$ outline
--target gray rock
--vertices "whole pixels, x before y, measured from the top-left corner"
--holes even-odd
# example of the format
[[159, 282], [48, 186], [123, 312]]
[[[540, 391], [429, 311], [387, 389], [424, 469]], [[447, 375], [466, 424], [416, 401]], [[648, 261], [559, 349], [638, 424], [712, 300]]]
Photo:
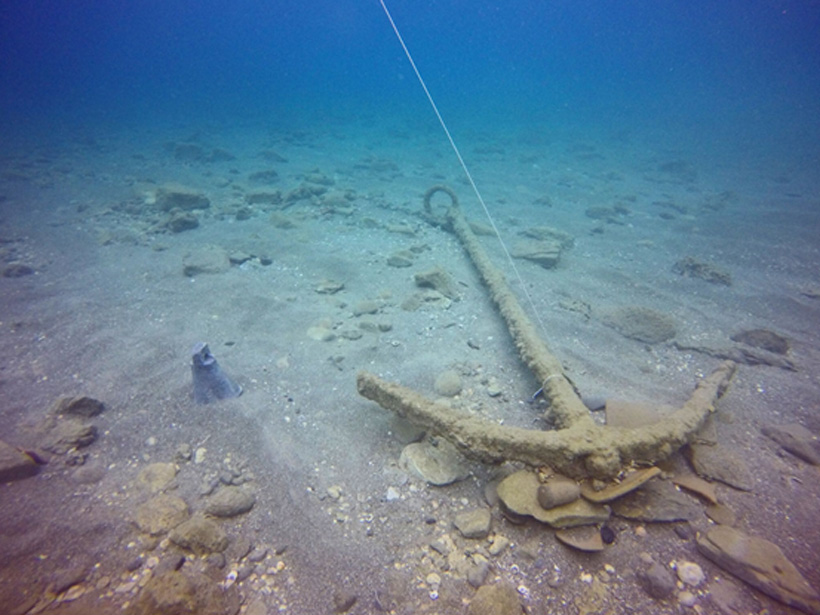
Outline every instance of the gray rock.
[[230, 267], [230, 261], [227, 252], [222, 248], [218, 246], [203, 246], [195, 250], [186, 254], [183, 259], [183, 272], [185, 276], [192, 277], [203, 274], [218, 274], [227, 271]]
[[800, 424], [791, 423], [783, 425], [768, 425], [761, 428], [762, 433], [773, 440], [787, 451], [810, 464], [820, 465], [820, 440], [811, 432]]
[[42, 448], [50, 452], [58, 454], [65, 454], [71, 450], [86, 447], [93, 443], [97, 437], [97, 428], [93, 425], [88, 425], [76, 418], [62, 418], [55, 415], [50, 415], [40, 424], [39, 429], [43, 435]]
[[677, 490], [670, 481], [655, 480], [647, 483], [639, 489], [612, 503], [612, 509], [615, 514], [630, 519], [647, 522], [662, 522], [693, 521], [701, 516], [701, 508], [693, 499]]
[[485, 560], [481, 560], [473, 565], [467, 572], [467, 580], [470, 585], [477, 588], [483, 585], [489, 574], [491, 567], [489, 562]]
[[176, 184], [167, 184], [157, 189], [155, 205], [163, 211], [169, 211], [173, 209], [179, 209], [187, 211], [198, 209], [205, 209], [210, 207], [210, 200], [201, 192], [192, 188]]
[[162, 494], [150, 499], [137, 508], [135, 519], [137, 525], [142, 532], [153, 535], [163, 534], [171, 530], [186, 520], [189, 515], [187, 504], [179, 496]]
[[68, 415], [85, 418], [90, 418], [98, 415], [103, 412], [104, 408], [103, 402], [88, 396], [62, 396], [54, 402], [48, 412], [57, 415]]
[[481, 586], [472, 599], [467, 611], [467, 615], [521, 615], [522, 609], [518, 593], [513, 586], [505, 582], [500, 582], [495, 584]]
[[549, 479], [546, 483], [539, 486], [537, 493], [537, 498], [540, 506], [545, 509], [549, 509], [576, 501], [580, 496], [581, 492], [580, 487], [577, 482], [568, 478], [560, 476], [556, 476]]
[[737, 530], [728, 526], [717, 526], [697, 538], [697, 547], [701, 553], [722, 568], [770, 596], [779, 601], [809, 613], [820, 613], [820, 595], [786, 557], [777, 545], [761, 538], [748, 536]]
[[228, 539], [225, 533], [217, 523], [200, 515], [195, 515], [175, 528], [169, 536], [171, 541], [182, 548], [193, 552], [199, 555], [206, 555], [210, 553], [224, 551], [228, 545]]
[[675, 322], [670, 316], [648, 308], [633, 306], [628, 306], [611, 311], [603, 317], [602, 322], [617, 331], [625, 337], [649, 344], [655, 344], [674, 338], [677, 332]]
[[454, 525], [465, 538], [480, 539], [486, 538], [489, 533], [492, 519], [490, 512], [487, 508], [480, 508], [456, 514], [454, 521]]
[[647, 570], [635, 573], [639, 583], [646, 593], [655, 599], [662, 600], [670, 597], [676, 588], [676, 582], [675, 575], [667, 568], [654, 561]]
[[713, 480], [717, 480], [741, 490], [750, 491], [753, 486], [752, 476], [744, 460], [723, 446], [693, 443], [685, 450], [695, 472], [701, 477]]
[[432, 288], [451, 300], [458, 301], [460, 297], [456, 284], [448, 273], [442, 268], [437, 266], [432, 269], [414, 274], [414, 280], [417, 286], [424, 288]]
[[400, 466], [410, 473], [434, 485], [446, 485], [466, 478], [469, 472], [469, 466], [464, 458], [453, 445], [443, 439], [438, 439], [435, 445], [429, 440], [410, 444], [403, 449], [399, 462]]
[[0, 440], [0, 482], [4, 483], [9, 481], [18, 480], [35, 475], [39, 470], [39, 466], [35, 460], [28, 454]]
[[256, 500], [254, 495], [245, 489], [233, 486], [226, 486], [219, 489], [215, 495], [211, 496], [205, 506], [204, 511], [206, 514], [218, 517], [232, 517], [249, 511], [254, 505]]
[[437, 377], [434, 384], [434, 390], [439, 395], [449, 397], [453, 397], [461, 393], [463, 387], [460, 375], [454, 370], [446, 370]]

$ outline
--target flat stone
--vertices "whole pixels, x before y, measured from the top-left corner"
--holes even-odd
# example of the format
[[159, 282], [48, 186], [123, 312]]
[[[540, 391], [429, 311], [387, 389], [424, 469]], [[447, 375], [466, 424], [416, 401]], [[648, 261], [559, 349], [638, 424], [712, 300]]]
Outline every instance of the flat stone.
[[502, 581], [492, 585], [485, 585], [479, 588], [473, 597], [467, 610], [467, 615], [521, 615], [522, 609], [518, 593], [512, 585]]
[[586, 552], [599, 552], [604, 550], [605, 546], [601, 537], [601, 533], [596, 526], [584, 526], [557, 530], [555, 533], [556, 538], [564, 544], [574, 549]]
[[617, 331], [625, 337], [649, 344], [655, 344], [672, 339], [677, 333], [675, 321], [669, 316], [660, 312], [647, 308], [636, 306], [629, 306], [613, 310], [603, 317], [602, 322]]
[[97, 429], [94, 425], [90, 425], [77, 418], [71, 417], [61, 417], [57, 415], [48, 415], [38, 428], [43, 434], [42, 448], [56, 454], [64, 454], [74, 449], [79, 449], [91, 445], [97, 438]]
[[571, 503], [546, 510], [542, 508], [538, 502], [537, 493], [540, 483], [537, 476], [533, 472], [526, 470], [521, 470], [507, 477], [498, 484], [497, 491], [498, 497], [507, 509], [513, 513], [519, 515], [530, 516], [555, 528], [573, 527], [605, 522], [609, 518], [610, 512], [608, 508], [593, 504], [583, 499], [579, 499]]
[[177, 526], [169, 536], [171, 541], [181, 547], [200, 555], [205, 555], [224, 551], [228, 545], [228, 539], [225, 533], [217, 523], [200, 515], [195, 515]]
[[739, 457], [723, 446], [693, 443], [686, 448], [686, 454], [696, 473], [703, 478], [719, 481], [743, 491], [750, 491], [753, 486], [752, 476], [745, 462]]
[[790, 349], [789, 341], [785, 338], [771, 331], [764, 329], [755, 329], [740, 332], [735, 334], [730, 337], [731, 340], [770, 352], [776, 354], [783, 355], [787, 354]]
[[489, 533], [491, 525], [491, 516], [490, 511], [486, 508], [480, 508], [456, 514], [454, 521], [454, 525], [465, 538], [478, 539], [482, 539], [487, 537]]
[[780, 425], [767, 425], [762, 428], [761, 432], [781, 446], [785, 450], [812, 465], [820, 465], [820, 439], [802, 425], [795, 423]]
[[35, 475], [39, 470], [39, 466], [35, 460], [28, 454], [5, 442], [0, 441], [0, 482], [6, 482], [23, 479]]
[[153, 535], [163, 534], [173, 529], [189, 517], [188, 507], [184, 500], [174, 495], [163, 494], [154, 497], [140, 505], [137, 509], [135, 519], [137, 525], [142, 532]]
[[599, 503], [603, 503], [610, 502], [622, 497], [644, 485], [648, 481], [661, 473], [660, 469], [655, 466], [635, 471], [628, 475], [618, 483], [614, 483], [601, 490], [595, 491], [589, 482], [585, 482], [581, 487], [581, 493], [583, 497], [592, 502]]
[[429, 439], [416, 443], [411, 443], [403, 449], [399, 462], [400, 466], [411, 474], [420, 478], [431, 484], [440, 486], [449, 484], [466, 478], [469, 473], [469, 467], [465, 459], [455, 447], [444, 439], [438, 439], [434, 446]]
[[452, 300], [459, 300], [460, 296], [456, 284], [448, 273], [439, 266], [437, 266], [432, 269], [414, 274], [414, 280], [417, 286], [424, 288], [431, 288], [439, 292], [443, 295]]
[[196, 189], [177, 184], [167, 184], [156, 189], [155, 205], [163, 211], [169, 211], [173, 209], [179, 209], [187, 211], [197, 209], [205, 209], [210, 207], [210, 201], [204, 194]]
[[677, 490], [670, 481], [651, 481], [630, 494], [613, 502], [612, 507], [614, 513], [622, 517], [645, 522], [662, 522], [693, 521], [701, 515], [701, 509], [693, 500]]
[[575, 480], [562, 476], [554, 476], [549, 478], [546, 482], [538, 487], [537, 494], [538, 504], [545, 509], [549, 509], [570, 503], [578, 499], [581, 494], [581, 489], [579, 485]]
[[712, 504], [717, 504], [718, 502], [715, 489], [715, 485], [693, 474], [687, 473], [674, 475], [671, 480], [674, 484], [705, 499]]
[[88, 396], [60, 396], [54, 403], [49, 410], [50, 414], [65, 415], [69, 415], [86, 418], [90, 418], [98, 415], [103, 412], [104, 408], [103, 402]]
[[190, 277], [206, 274], [218, 274], [228, 271], [230, 267], [230, 259], [228, 254], [222, 247], [210, 245], [212, 246], [204, 246], [187, 253], [183, 258], [183, 272], [185, 276]]
[[700, 552], [720, 567], [777, 600], [809, 613], [820, 613], [820, 595], [786, 557], [778, 546], [773, 543], [761, 538], [749, 536], [729, 526], [718, 526], [697, 537], [697, 545]]
[[250, 511], [256, 502], [256, 498], [253, 494], [242, 488], [233, 486], [226, 486], [219, 489], [215, 495], [209, 498], [204, 508], [206, 514], [218, 517], [232, 517]]
[[550, 240], [544, 240], [530, 239], [518, 242], [512, 247], [511, 254], [514, 257], [532, 261], [544, 268], [549, 269], [556, 267], [560, 259], [561, 251], [561, 242]]
[[153, 576], [124, 611], [124, 615], [234, 615], [239, 612], [240, 604], [239, 593], [235, 585], [225, 588], [204, 574], [188, 570], [187, 572], [172, 570]]
[[706, 516], [717, 524], [731, 526], [735, 525], [737, 518], [736, 514], [727, 506], [723, 504], [717, 503], [706, 507], [705, 512]]

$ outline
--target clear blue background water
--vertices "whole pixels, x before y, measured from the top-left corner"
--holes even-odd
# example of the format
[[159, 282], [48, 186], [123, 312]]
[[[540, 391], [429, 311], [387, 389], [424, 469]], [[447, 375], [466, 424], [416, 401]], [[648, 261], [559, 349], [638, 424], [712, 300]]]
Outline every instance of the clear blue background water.
[[[389, 7], [446, 118], [483, 123], [603, 123], [613, 129], [649, 124], [738, 135], [750, 141], [767, 141], [814, 155], [820, 135], [820, 3], [816, 0], [595, 0], [468, 1], [464, 0], [390, 0]], [[430, 117], [427, 104], [377, 0], [132, 0], [4, 0], [0, 6], [0, 106], [5, 127], [43, 126], [52, 123], [158, 123], [167, 120], [230, 120], [267, 116], [317, 118], [317, 114]]]

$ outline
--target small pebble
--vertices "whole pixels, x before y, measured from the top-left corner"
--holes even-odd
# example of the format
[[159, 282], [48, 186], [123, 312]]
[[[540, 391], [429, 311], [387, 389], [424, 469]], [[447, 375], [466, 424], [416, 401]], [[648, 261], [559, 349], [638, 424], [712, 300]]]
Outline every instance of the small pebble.
[[684, 561], [676, 563], [676, 570], [678, 578], [685, 584], [694, 587], [699, 586], [705, 579], [705, 575], [701, 567], [693, 562]]

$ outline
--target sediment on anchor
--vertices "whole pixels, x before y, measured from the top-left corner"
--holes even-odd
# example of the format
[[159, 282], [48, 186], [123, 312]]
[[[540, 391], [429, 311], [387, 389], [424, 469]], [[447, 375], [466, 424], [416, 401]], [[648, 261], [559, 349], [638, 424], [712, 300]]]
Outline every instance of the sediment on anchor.
[[[533, 430], [506, 426], [430, 401], [416, 391], [385, 381], [370, 373], [362, 372], [357, 377], [358, 392], [364, 397], [426, 429], [447, 439], [469, 456], [488, 462], [519, 461], [535, 466], [547, 465], [564, 474], [575, 477], [612, 478], [628, 464], [653, 464], [667, 458], [689, 442], [715, 408], [716, 402], [726, 391], [736, 370], [735, 362], [725, 361], [698, 383], [687, 403], [655, 424], [631, 429], [600, 426], [595, 423], [560, 363], [537, 332], [536, 326], [522, 308], [502, 273], [491, 261], [460, 211], [455, 193], [445, 186], [434, 186], [425, 193], [423, 208], [434, 224], [455, 232], [479, 274], [506, 325], [521, 358], [542, 385], [543, 393], [549, 402], [547, 418], [558, 428], [553, 431]], [[432, 213], [430, 198], [438, 191], [448, 194], [453, 202], [446, 215], [446, 224]]]

